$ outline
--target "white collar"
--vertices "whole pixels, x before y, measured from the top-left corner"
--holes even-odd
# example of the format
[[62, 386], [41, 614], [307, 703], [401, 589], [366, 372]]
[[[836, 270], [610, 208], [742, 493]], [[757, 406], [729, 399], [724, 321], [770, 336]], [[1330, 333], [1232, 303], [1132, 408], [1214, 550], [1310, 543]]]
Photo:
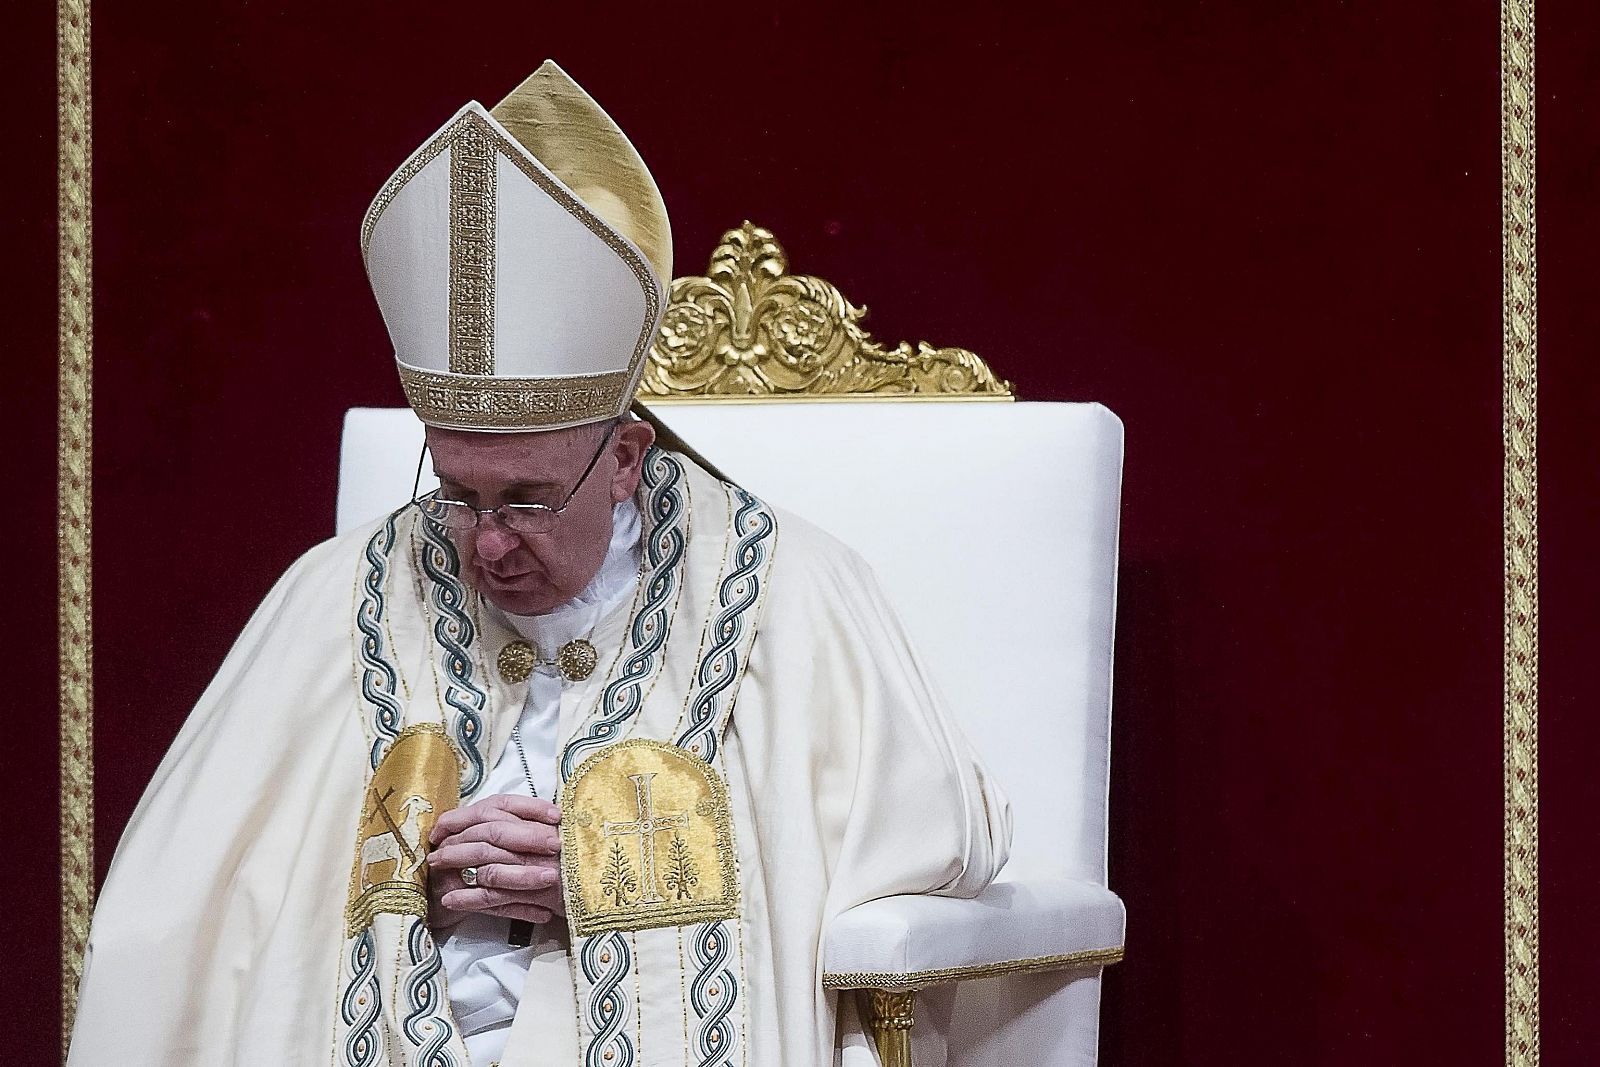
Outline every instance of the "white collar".
[[615, 505], [610, 543], [602, 564], [587, 586], [574, 598], [541, 615], [506, 615], [507, 621], [525, 638], [534, 643], [541, 658], [553, 657], [557, 649], [573, 639], [587, 635], [604, 618], [631, 598], [635, 590], [642, 550], [640, 545], [641, 517], [635, 501], [631, 497]]

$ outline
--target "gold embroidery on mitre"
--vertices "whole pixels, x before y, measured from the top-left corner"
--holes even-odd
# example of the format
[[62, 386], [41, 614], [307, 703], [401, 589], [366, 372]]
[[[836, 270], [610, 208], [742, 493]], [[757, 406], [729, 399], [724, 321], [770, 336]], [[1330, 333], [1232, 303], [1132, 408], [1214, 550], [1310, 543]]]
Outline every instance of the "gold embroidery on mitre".
[[399, 375], [408, 403], [423, 421], [433, 425], [473, 429], [549, 429], [607, 418], [623, 410], [631, 379], [628, 371], [549, 378], [486, 377], [430, 372], [399, 363]]
[[393, 743], [375, 771], [363, 797], [360, 829], [346, 912], [348, 934], [353, 935], [370, 924], [378, 912], [427, 916], [426, 863], [428, 836], [439, 816], [459, 805], [461, 761], [455, 747], [438, 725], [407, 727]]
[[577, 935], [586, 936], [612, 930], [637, 930], [735, 918], [738, 912], [738, 890], [730, 810], [725, 783], [711, 766], [673, 745], [638, 738], [618, 744], [586, 760], [568, 782], [561, 797], [563, 883], [569, 918]]
[[672, 276], [672, 242], [667, 212], [659, 190], [634, 145], [597, 103], [554, 62], [548, 60], [490, 111], [492, 116], [528, 151], [610, 227], [628, 238], [647, 260], [664, 285]]
[[449, 152], [449, 368], [452, 373], [466, 375], [492, 375], [495, 369], [494, 338], [495, 300], [496, 152], [481, 121], [460, 122]]
[[[378, 221], [406, 185], [447, 148], [450, 154], [449, 230], [448, 371], [427, 370], [405, 364], [405, 351], [396, 351], [399, 372], [409, 405], [428, 424], [475, 430], [529, 430], [561, 428], [621, 415], [628, 407], [656, 329], [670, 269], [670, 239], [664, 213], [645, 203], [619, 213], [621, 194], [584, 186], [605, 211], [581, 201], [519, 143], [480, 111], [467, 109], [437, 134], [387, 181], [362, 221], [362, 249], [371, 274], [370, 243]], [[640, 288], [644, 312], [625, 369], [594, 374], [510, 378], [496, 375], [496, 331], [498, 215], [498, 160], [503, 158], [607, 247], [630, 270]], [[639, 180], [651, 182], [636, 154], [626, 159], [613, 153], [611, 142], [571, 149], [560, 161], [569, 175], [587, 150], [599, 153], [586, 173], [593, 179], [606, 174], [631, 191]], [[545, 137], [532, 137], [527, 114], [511, 116], [534, 142], [548, 148]], [[624, 233], [649, 240], [654, 257], [648, 260]], [[576, 98], [563, 93], [555, 112], [561, 115], [583, 93], [572, 85]], [[588, 100], [584, 122], [605, 116]], [[524, 97], [542, 82], [537, 77], [518, 90]], [[612, 218], [627, 226], [613, 229]]]

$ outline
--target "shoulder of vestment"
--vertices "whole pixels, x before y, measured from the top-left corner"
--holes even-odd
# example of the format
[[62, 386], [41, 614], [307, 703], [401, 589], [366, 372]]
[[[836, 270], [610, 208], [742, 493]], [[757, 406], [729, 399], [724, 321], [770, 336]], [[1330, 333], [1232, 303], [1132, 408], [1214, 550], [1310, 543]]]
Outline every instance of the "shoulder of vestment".
[[282, 574], [258, 607], [246, 632], [261, 627], [267, 627], [264, 637], [286, 626], [299, 628], [297, 636], [301, 644], [318, 639], [337, 640], [341, 655], [349, 642], [352, 590], [361, 560], [375, 534], [388, 520], [384, 517], [330, 538], [306, 550]]
[[775, 562], [776, 571], [774, 581], [786, 583], [824, 575], [845, 576], [853, 574], [871, 575], [871, 568], [857, 551], [824, 529], [789, 511], [777, 507], [773, 509], [779, 531], [779, 545]]

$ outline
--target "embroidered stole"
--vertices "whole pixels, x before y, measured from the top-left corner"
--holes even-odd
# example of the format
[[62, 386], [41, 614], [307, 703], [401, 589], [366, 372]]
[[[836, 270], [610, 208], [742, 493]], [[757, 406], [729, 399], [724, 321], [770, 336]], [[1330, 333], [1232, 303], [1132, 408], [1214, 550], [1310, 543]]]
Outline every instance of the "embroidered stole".
[[[560, 752], [563, 885], [567, 906], [581, 1067], [620, 1067], [664, 1063], [717, 1067], [742, 1062], [745, 1015], [738, 867], [722, 744], [757, 628], [777, 536], [776, 520], [762, 501], [655, 447], [646, 456], [641, 490], [643, 570], [624, 639], [594, 703]], [[360, 814], [340, 972], [332, 1062], [338, 1067], [413, 1064], [423, 1067], [468, 1067], [467, 1053], [444, 991], [440, 955], [428, 928], [424, 861], [428, 834], [439, 814], [471, 799], [485, 777], [485, 737], [495, 720], [515, 721], [522, 690], [507, 691], [486, 669], [498, 650], [487, 648], [476, 596], [460, 582], [458, 555], [442, 529], [403, 509], [374, 533], [364, 552], [354, 603], [355, 686], [368, 739], [368, 782]], [[399, 665], [410, 657], [419, 667], [413, 687]], [[703, 529], [691, 542], [691, 510]]]

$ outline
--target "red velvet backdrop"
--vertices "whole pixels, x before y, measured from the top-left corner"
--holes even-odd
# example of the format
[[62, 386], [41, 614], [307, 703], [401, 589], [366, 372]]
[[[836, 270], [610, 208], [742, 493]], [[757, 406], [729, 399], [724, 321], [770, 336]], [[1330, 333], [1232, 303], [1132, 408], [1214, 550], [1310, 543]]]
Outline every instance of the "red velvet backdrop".
[[[1498, 6], [1490, 3], [1125, 3], [1064, 10], [948, 10], [913, 3], [579, 8], [217, 3], [98, 4], [94, 14], [97, 835], [100, 871], [157, 760], [259, 597], [294, 556], [331, 531], [339, 418], [347, 407], [401, 402], [355, 246], [361, 211], [393, 166], [470, 96], [492, 103], [546, 56], [555, 57], [608, 108], [650, 161], [673, 215], [680, 273], [699, 271], [721, 231], [747, 218], [774, 229], [799, 271], [822, 275], [870, 306], [877, 336], [970, 346], [1031, 398], [1105, 401], [1127, 424], [1127, 459], [1115, 717], [1111, 880], [1129, 905], [1128, 961], [1109, 972], [1103, 1027], [1104, 1064], [1501, 1062], [1500, 285]], [[1600, 392], [1593, 366], [1597, 63], [1588, 5], [1541, 3], [1539, 73], [1545, 587], [1545, 1062], [1574, 1063], [1600, 1040], [1588, 891], [1600, 873], [1585, 815], [1600, 799], [1588, 762], [1597, 731], [1580, 703], [1598, 581], [1586, 553], [1600, 532], [1591, 433]], [[10, 98], [31, 125], [14, 143], [25, 210], [3, 221], [20, 342], [9, 428], [18, 510], [51, 511], [53, 102], [50, 10], [35, 4], [8, 35]], [[16, 827], [29, 873], [11, 886], [23, 982], [9, 1003], [27, 1019], [56, 1013], [53, 837], [52, 530], [30, 521], [18, 536], [31, 565], [17, 587], [18, 702]], [[57, 1035], [38, 1026], [26, 1062], [49, 1062]], [[1028, 561], [1000, 560], [1005, 581]]]

